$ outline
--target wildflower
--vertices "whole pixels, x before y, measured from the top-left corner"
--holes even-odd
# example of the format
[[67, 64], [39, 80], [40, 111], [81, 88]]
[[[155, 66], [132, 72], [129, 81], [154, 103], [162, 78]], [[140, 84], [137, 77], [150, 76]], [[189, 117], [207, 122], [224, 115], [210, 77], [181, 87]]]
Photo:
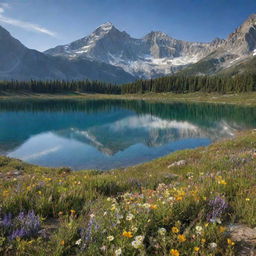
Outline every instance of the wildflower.
[[197, 252], [201, 249], [198, 247], [194, 247], [194, 251]]
[[178, 250], [174, 249], [171, 249], [170, 251], [170, 255], [175, 256], [179, 256], [180, 255]]
[[151, 205], [150, 208], [154, 210], [157, 209], [157, 205], [153, 204], [155, 205]]
[[4, 190], [3, 193], [4, 198], [5, 197], [9, 195], [9, 191], [8, 190]]
[[214, 249], [217, 248], [217, 244], [213, 242], [209, 244], [210, 249]]
[[179, 231], [180, 230], [176, 227], [172, 227], [172, 232], [174, 233], [178, 233]]
[[206, 239], [202, 238], [201, 241], [203, 243], [207, 242], [206, 241]]
[[250, 198], [247, 198], [244, 200], [249, 201], [250, 201]]
[[10, 212], [9, 214], [5, 214], [3, 217], [2, 221], [0, 223], [3, 227], [8, 228], [12, 225], [12, 216]]
[[92, 239], [92, 235], [93, 231], [97, 231], [99, 228], [98, 224], [96, 223], [95, 218], [90, 218], [88, 223], [86, 227], [81, 229], [80, 234], [83, 242], [81, 250], [85, 250], [88, 245], [91, 241]]
[[221, 227], [220, 225], [219, 230], [221, 233], [225, 232], [226, 228], [222, 226]]
[[130, 232], [124, 231], [122, 235], [125, 237], [129, 238], [133, 237], [133, 234]]
[[196, 226], [195, 229], [196, 229], [196, 233], [200, 235], [202, 232], [203, 228], [200, 226]]
[[73, 216], [76, 212], [75, 210], [71, 209], [70, 212]]
[[223, 179], [222, 179], [218, 181], [218, 184], [225, 185], [228, 183]]
[[215, 198], [209, 201], [209, 211], [207, 215], [207, 220], [212, 222], [216, 222], [225, 212], [228, 207], [228, 205], [224, 198], [219, 196], [216, 196]]
[[135, 240], [139, 241], [143, 241], [144, 240], [144, 236], [140, 235], [138, 236], [137, 237], [136, 235]]
[[183, 235], [178, 235], [178, 237], [177, 237], [179, 242], [185, 242], [186, 241], [186, 237]]
[[131, 229], [133, 232], [134, 233], [136, 233], [138, 230], [138, 228], [134, 226], [132, 226]]
[[132, 241], [132, 243], [131, 243], [133, 247], [137, 249], [141, 247], [142, 245], [142, 241], [134, 239], [136, 240]]
[[104, 244], [100, 249], [101, 251], [105, 252], [107, 248]]
[[235, 244], [231, 239], [227, 239], [228, 246], [229, 245], [234, 246]]
[[163, 237], [165, 235], [167, 231], [166, 230], [165, 228], [159, 228], [158, 230], [158, 234], [162, 235]]
[[142, 206], [147, 209], [149, 209], [151, 205], [148, 203], [144, 203]]
[[110, 241], [110, 242], [114, 240], [114, 236], [111, 235], [107, 237], [108, 241]]
[[78, 239], [75, 243], [76, 245], [80, 245], [82, 241], [82, 239]]
[[[34, 211], [29, 211], [26, 215], [24, 212], [20, 212], [20, 213], [14, 220], [14, 224], [15, 222], [17, 226], [16, 227], [10, 235], [9, 238], [12, 240], [19, 238], [28, 238], [33, 236], [37, 236], [41, 228], [41, 225], [39, 216], [35, 215]], [[8, 223], [8, 218], [6, 219], [7, 220], [3, 219], [3, 225], [4, 223], [4, 222]]]
[[63, 240], [61, 240], [60, 245], [63, 246], [65, 245], [65, 241]]
[[110, 210], [113, 211], [117, 210], [116, 209], [116, 205], [114, 204], [113, 203]]
[[127, 221], [131, 221], [134, 217], [134, 215], [130, 213], [129, 213], [126, 218]]
[[120, 248], [116, 250], [115, 251], [115, 256], [120, 256], [122, 253], [122, 249]]

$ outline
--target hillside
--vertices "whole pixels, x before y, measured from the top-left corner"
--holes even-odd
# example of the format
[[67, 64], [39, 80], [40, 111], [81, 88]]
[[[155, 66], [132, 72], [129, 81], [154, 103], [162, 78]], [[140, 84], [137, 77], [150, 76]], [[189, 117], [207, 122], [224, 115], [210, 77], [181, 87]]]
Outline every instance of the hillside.
[[[9, 236], [7, 240], [1, 237], [1, 252], [5, 255], [80, 255], [121, 255], [160, 255], [250, 255], [255, 248], [255, 229], [250, 228], [256, 226], [255, 211], [256, 204], [255, 175], [256, 156], [254, 150], [256, 146], [256, 131], [241, 133], [234, 139], [222, 141], [205, 148], [181, 151], [142, 165], [102, 173], [95, 171], [81, 171], [73, 172], [66, 168], [45, 168], [26, 164], [18, 160], [0, 157], [1, 181], [0, 185], [3, 189], [0, 195], [2, 223], [0, 227], [1, 236]], [[19, 235], [22, 239], [14, 240]]]

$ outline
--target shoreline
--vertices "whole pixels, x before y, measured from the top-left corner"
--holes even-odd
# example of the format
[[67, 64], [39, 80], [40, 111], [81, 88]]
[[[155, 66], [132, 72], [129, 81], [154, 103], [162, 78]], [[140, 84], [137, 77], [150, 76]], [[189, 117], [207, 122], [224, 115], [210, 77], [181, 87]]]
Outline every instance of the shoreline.
[[141, 100], [149, 102], [153, 102], [172, 103], [176, 102], [187, 103], [200, 103], [221, 104], [225, 104], [234, 105], [256, 107], [256, 92], [245, 93], [237, 94], [228, 94], [204, 93], [191, 93], [185, 94], [163, 93], [156, 93], [134, 94], [121, 95], [99, 94], [77, 93], [44, 94], [32, 93], [26, 93], [24, 92], [20, 94], [8, 93], [5, 92], [4, 94], [0, 94], [0, 100], [19, 99], [38, 99], [45, 100], [50, 99], [55, 100], [64, 99], [73, 99], [102, 100], [114, 99], [119, 100]]

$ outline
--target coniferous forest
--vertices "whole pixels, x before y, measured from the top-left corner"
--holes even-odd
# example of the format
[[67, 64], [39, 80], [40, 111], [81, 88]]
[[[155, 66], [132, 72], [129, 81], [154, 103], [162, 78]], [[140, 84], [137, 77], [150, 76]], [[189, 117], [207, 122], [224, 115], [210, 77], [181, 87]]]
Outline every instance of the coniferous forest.
[[167, 92], [180, 93], [205, 92], [208, 93], [215, 92], [224, 94], [232, 92], [236, 93], [256, 91], [256, 74], [248, 74], [250, 73], [233, 76], [186, 76], [176, 75], [170, 76], [147, 80], [138, 80], [131, 83], [120, 85], [113, 84], [96, 81], [91, 81], [87, 80], [81, 81], [40, 81], [36, 80], [26, 81], [0, 81], [0, 91], [8, 91], [12, 92], [25, 91], [35, 93], [51, 93], [74, 92], [90, 93], [111, 94], [132, 94], [152, 92], [157, 93]]

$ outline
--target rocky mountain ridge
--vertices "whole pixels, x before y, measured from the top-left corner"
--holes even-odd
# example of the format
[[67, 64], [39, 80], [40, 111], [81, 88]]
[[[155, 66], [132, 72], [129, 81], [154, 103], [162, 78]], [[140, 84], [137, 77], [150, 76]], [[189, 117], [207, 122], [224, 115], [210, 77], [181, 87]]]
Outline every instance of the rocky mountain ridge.
[[[174, 73], [195, 63], [213, 58], [217, 60], [216, 68], [214, 71], [229, 67], [248, 57], [256, 53], [256, 14], [249, 17], [246, 21], [225, 39], [216, 38], [211, 42], [207, 43], [193, 42], [189, 42], [175, 39], [160, 31], [153, 31], [139, 39], [133, 38], [124, 31], [122, 32], [115, 27], [112, 23], [108, 22], [100, 26], [90, 35], [66, 45], [60, 46], [47, 50], [46, 54], [65, 57], [69, 59], [86, 58], [109, 64], [123, 68], [127, 72], [134, 76], [142, 78], [151, 78]], [[205, 73], [212, 74], [211, 70]], [[204, 72], [198, 72], [198, 74], [204, 74]]]
[[12, 37], [10, 33], [2, 27], [0, 25], [0, 80], [29, 80], [33, 79], [38, 80], [82, 80], [87, 79], [94, 80], [98, 80], [115, 83], [120, 83], [132, 81], [136, 78], [123, 70], [122, 68], [113, 66], [106, 63], [100, 62], [90, 59], [90, 60], [83, 58], [78, 58], [74, 60], [68, 60], [60, 56], [56, 57], [47, 55], [37, 51], [26, 48], [23, 44], [16, 39]]

